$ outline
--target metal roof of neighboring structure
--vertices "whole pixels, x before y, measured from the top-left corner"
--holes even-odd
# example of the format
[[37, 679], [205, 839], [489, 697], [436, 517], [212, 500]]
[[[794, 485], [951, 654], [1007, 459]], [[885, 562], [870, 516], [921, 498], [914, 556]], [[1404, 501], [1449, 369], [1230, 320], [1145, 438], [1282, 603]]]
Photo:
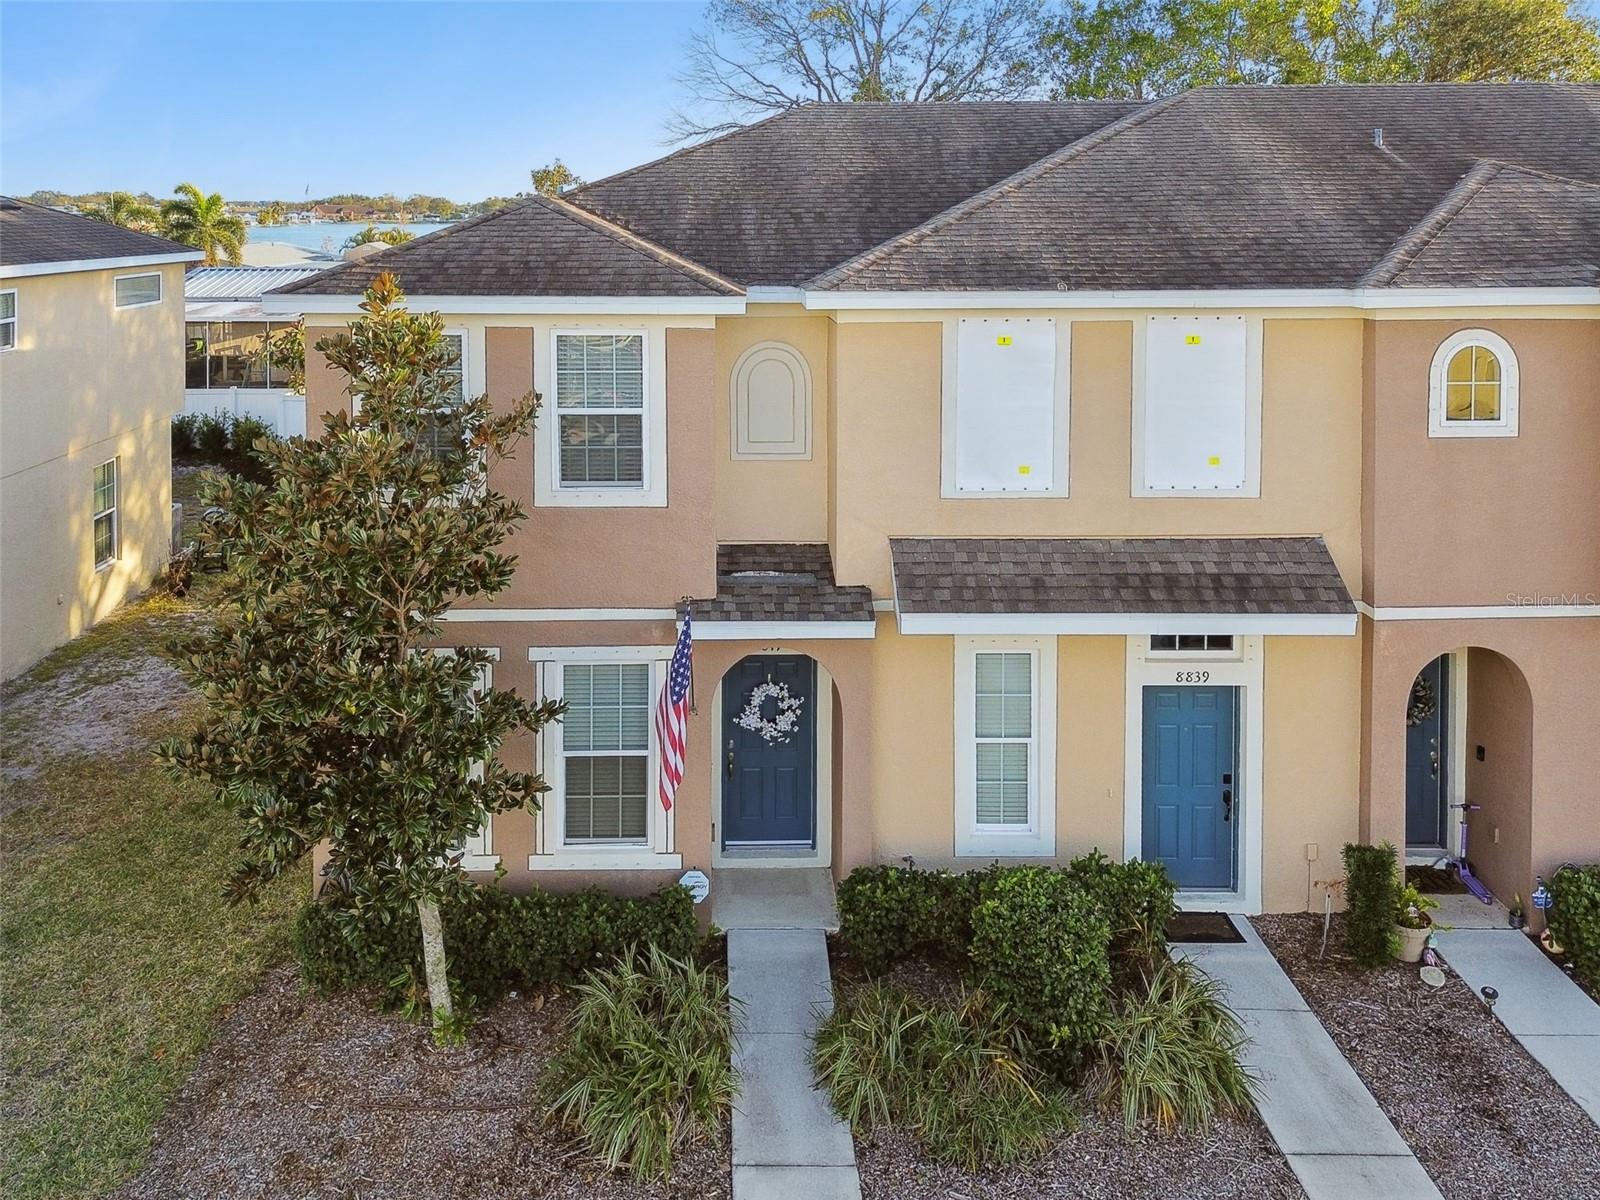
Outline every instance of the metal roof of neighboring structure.
[[254, 300], [269, 291], [326, 269], [324, 264], [306, 266], [242, 267], [202, 267], [191, 270], [185, 277], [184, 298], [190, 303], [201, 300]]

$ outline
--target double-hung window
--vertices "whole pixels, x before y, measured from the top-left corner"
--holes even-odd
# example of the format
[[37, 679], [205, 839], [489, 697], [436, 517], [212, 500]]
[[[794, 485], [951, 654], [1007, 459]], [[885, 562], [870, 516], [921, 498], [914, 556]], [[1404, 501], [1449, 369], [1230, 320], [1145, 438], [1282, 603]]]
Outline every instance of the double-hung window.
[[[493, 818], [491, 814], [483, 813], [481, 823], [476, 831], [465, 836], [452, 847], [452, 853], [459, 855], [461, 869], [468, 871], [494, 871], [499, 863], [499, 855], [494, 851]], [[499, 657], [499, 649], [488, 649], [491, 661], [479, 664], [473, 692], [473, 703], [492, 689], [494, 661]], [[468, 777], [472, 780], [482, 780], [484, 772], [484, 764], [476, 760], [469, 766]], [[453, 648], [440, 648], [433, 651], [436, 655], [453, 656], [458, 652]]]
[[118, 276], [114, 278], [114, 305], [118, 308], [136, 307], [160, 303], [162, 296], [162, 276], [158, 272], [132, 275]]
[[95, 467], [93, 478], [93, 538], [95, 566], [97, 570], [108, 565], [119, 556], [118, 482], [118, 460], [114, 458]]
[[556, 403], [555, 470], [558, 489], [645, 489], [647, 452], [645, 337], [642, 332], [557, 332], [554, 336], [554, 391]]
[[651, 664], [644, 662], [562, 663], [562, 693], [568, 707], [561, 726], [564, 844], [646, 844], [650, 834], [649, 780], [650, 775]]
[[962, 638], [957, 640], [956, 683], [957, 854], [971, 855], [1050, 855], [1054, 853], [1054, 715], [1055, 639]]
[[0, 291], [0, 351], [7, 351], [13, 349], [17, 342], [17, 293], [15, 289]]
[[434, 413], [432, 423], [419, 434], [418, 441], [430, 454], [443, 454], [462, 449], [465, 434], [458, 409], [466, 402], [466, 379], [467, 339], [464, 331], [447, 331], [442, 336], [442, 341], [455, 357], [453, 363], [441, 371], [441, 375], [449, 380], [450, 390], [446, 398], [449, 407]]

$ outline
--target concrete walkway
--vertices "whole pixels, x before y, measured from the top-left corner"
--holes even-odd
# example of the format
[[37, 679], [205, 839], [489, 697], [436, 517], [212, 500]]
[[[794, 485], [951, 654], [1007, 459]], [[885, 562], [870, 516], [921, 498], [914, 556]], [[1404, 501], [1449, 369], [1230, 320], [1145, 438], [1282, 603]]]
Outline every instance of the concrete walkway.
[[1311, 1200], [1441, 1200], [1440, 1193], [1247, 920], [1234, 919], [1246, 940], [1243, 944], [1174, 945], [1173, 954], [1189, 959], [1222, 986], [1249, 1039], [1243, 1059], [1260, 1084], [1256, 1108]]
[[1454, 928], [1437, 932], [1438, 949], [1450, 967], [1478, 994], [1486, 984], [1500, 993], [1493, 1012], [1506, 1028], [1594, 1120], [1600, 1124], [1600, 1008], [1522, 933], [1503, 926], [1492, 929]]
[[[744, 1007], [735, 1037], [734, 1062], [740, 1073], [741, 1094], [734, 1106], [732, 1128], [733, 1200], [861, 1200], [851, 1131], [833, 1112], [825, 1094], [813, 1086], [812, 1032], [832, 1008], [832, 990], [823, 922], [836, 926], [830, 880], [825, 906], [818, 906], [816, 880], [783, 878], [810, 873], [757, 868], [738, 872], [736, 900], [717, 907], [716, 920], [727, 928], [729, 991]], [[791, 926], [780, 928], [786, 905]], [[719, 888], [729, 879], [726, 871], [720, 873]]]

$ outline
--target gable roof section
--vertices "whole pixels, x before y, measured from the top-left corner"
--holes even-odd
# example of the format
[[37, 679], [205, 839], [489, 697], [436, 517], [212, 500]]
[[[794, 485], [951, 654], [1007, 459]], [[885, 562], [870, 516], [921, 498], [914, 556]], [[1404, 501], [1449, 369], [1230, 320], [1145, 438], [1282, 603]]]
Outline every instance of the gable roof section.
[[1065, 102], [1009, 102], [812, 104], [796, 109], [569, 192], [565, 198], [748, 286], [797, 286], [815, 274], [908, 229], [1045, 156], [1142, 107], [1138, 102], [1087, 101]]
[[[1159, 102], [1057, 152], [912, 229], [810, 280], [807, 287], [845, 291], [1080, 290], [1154, 290], [1262, 287], [1341, 288], [1356, 286], [1418, 222], [1423, 222], [1477, 160], [1491, 158], [1575, 180], [1600, 181], [1600, 86], [1550, 84], [1202, 88]], [[1524, 226], [1495, 244], [1495, 260], [1528, 261], [1538, 230]]]
[[9, 197], [0, 197], [0, 266], [12, 267], [89, 262], [123, 258], [146, 259], [162, 256], [180, 256], [197, 260], [203, 257], [198, 250], [166, 239]]
[[281, 287], [271, 294], [359, 295], [383, 272], [395, 273], [407, 294], [416, 296], [619, 297], [716, 297], [740, 295], [741, 288], [683, 257], [559, 199], [537, 196], [355, 261], [342, 264]]

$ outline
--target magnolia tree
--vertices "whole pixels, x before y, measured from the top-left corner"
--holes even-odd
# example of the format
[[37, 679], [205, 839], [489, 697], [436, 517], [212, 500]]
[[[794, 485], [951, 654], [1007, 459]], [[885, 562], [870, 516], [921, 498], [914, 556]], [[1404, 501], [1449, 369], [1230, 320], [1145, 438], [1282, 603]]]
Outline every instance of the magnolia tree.
[[496, 753], [508, 735], [539, 728], [560, 714], [558, 704], [525, 702], [510, 691], [476, 692], [483, 652], [436, 652], [443, 615], [462, 598], [494, 596], [510, 583], [515, 560], [497, 549], [525, 514], [515, 501], [488, 488], [488, 472], [530, 432], [539, 399], [530, 393], [497, 414], [486, 396], [463, 401], [439, 315], [408, 313], [395, 277], [385, 274], [372, 285], [350, 330], [316, 343], [329, 362], [349, 376], [354, 412], [327, 415], [319, 438], [258, 441], [256, 451], [273, 469], [269, 485], [215, 478], [206, 499], [225, 513], [208, 536], [225, 544], [232, 564], [217, 625], [182, 644], [180, 667], [209, 704], [196, 732], [161, 749], [170, 766], [206, 779], [243, 822], [242, 858], [228, 887], [230, 900], [247, 898], [326, 841], [328, 879], [348, 896], [340, 911], [351, 924], [393, 921], [414, 905], [420, 921], [426, 979], [437, 1038], [456, 1032], [438, 900], [460, 876], [460, 846], [495, 812], [536, 805], [546, 786], [538, 775], [506, 769]]

